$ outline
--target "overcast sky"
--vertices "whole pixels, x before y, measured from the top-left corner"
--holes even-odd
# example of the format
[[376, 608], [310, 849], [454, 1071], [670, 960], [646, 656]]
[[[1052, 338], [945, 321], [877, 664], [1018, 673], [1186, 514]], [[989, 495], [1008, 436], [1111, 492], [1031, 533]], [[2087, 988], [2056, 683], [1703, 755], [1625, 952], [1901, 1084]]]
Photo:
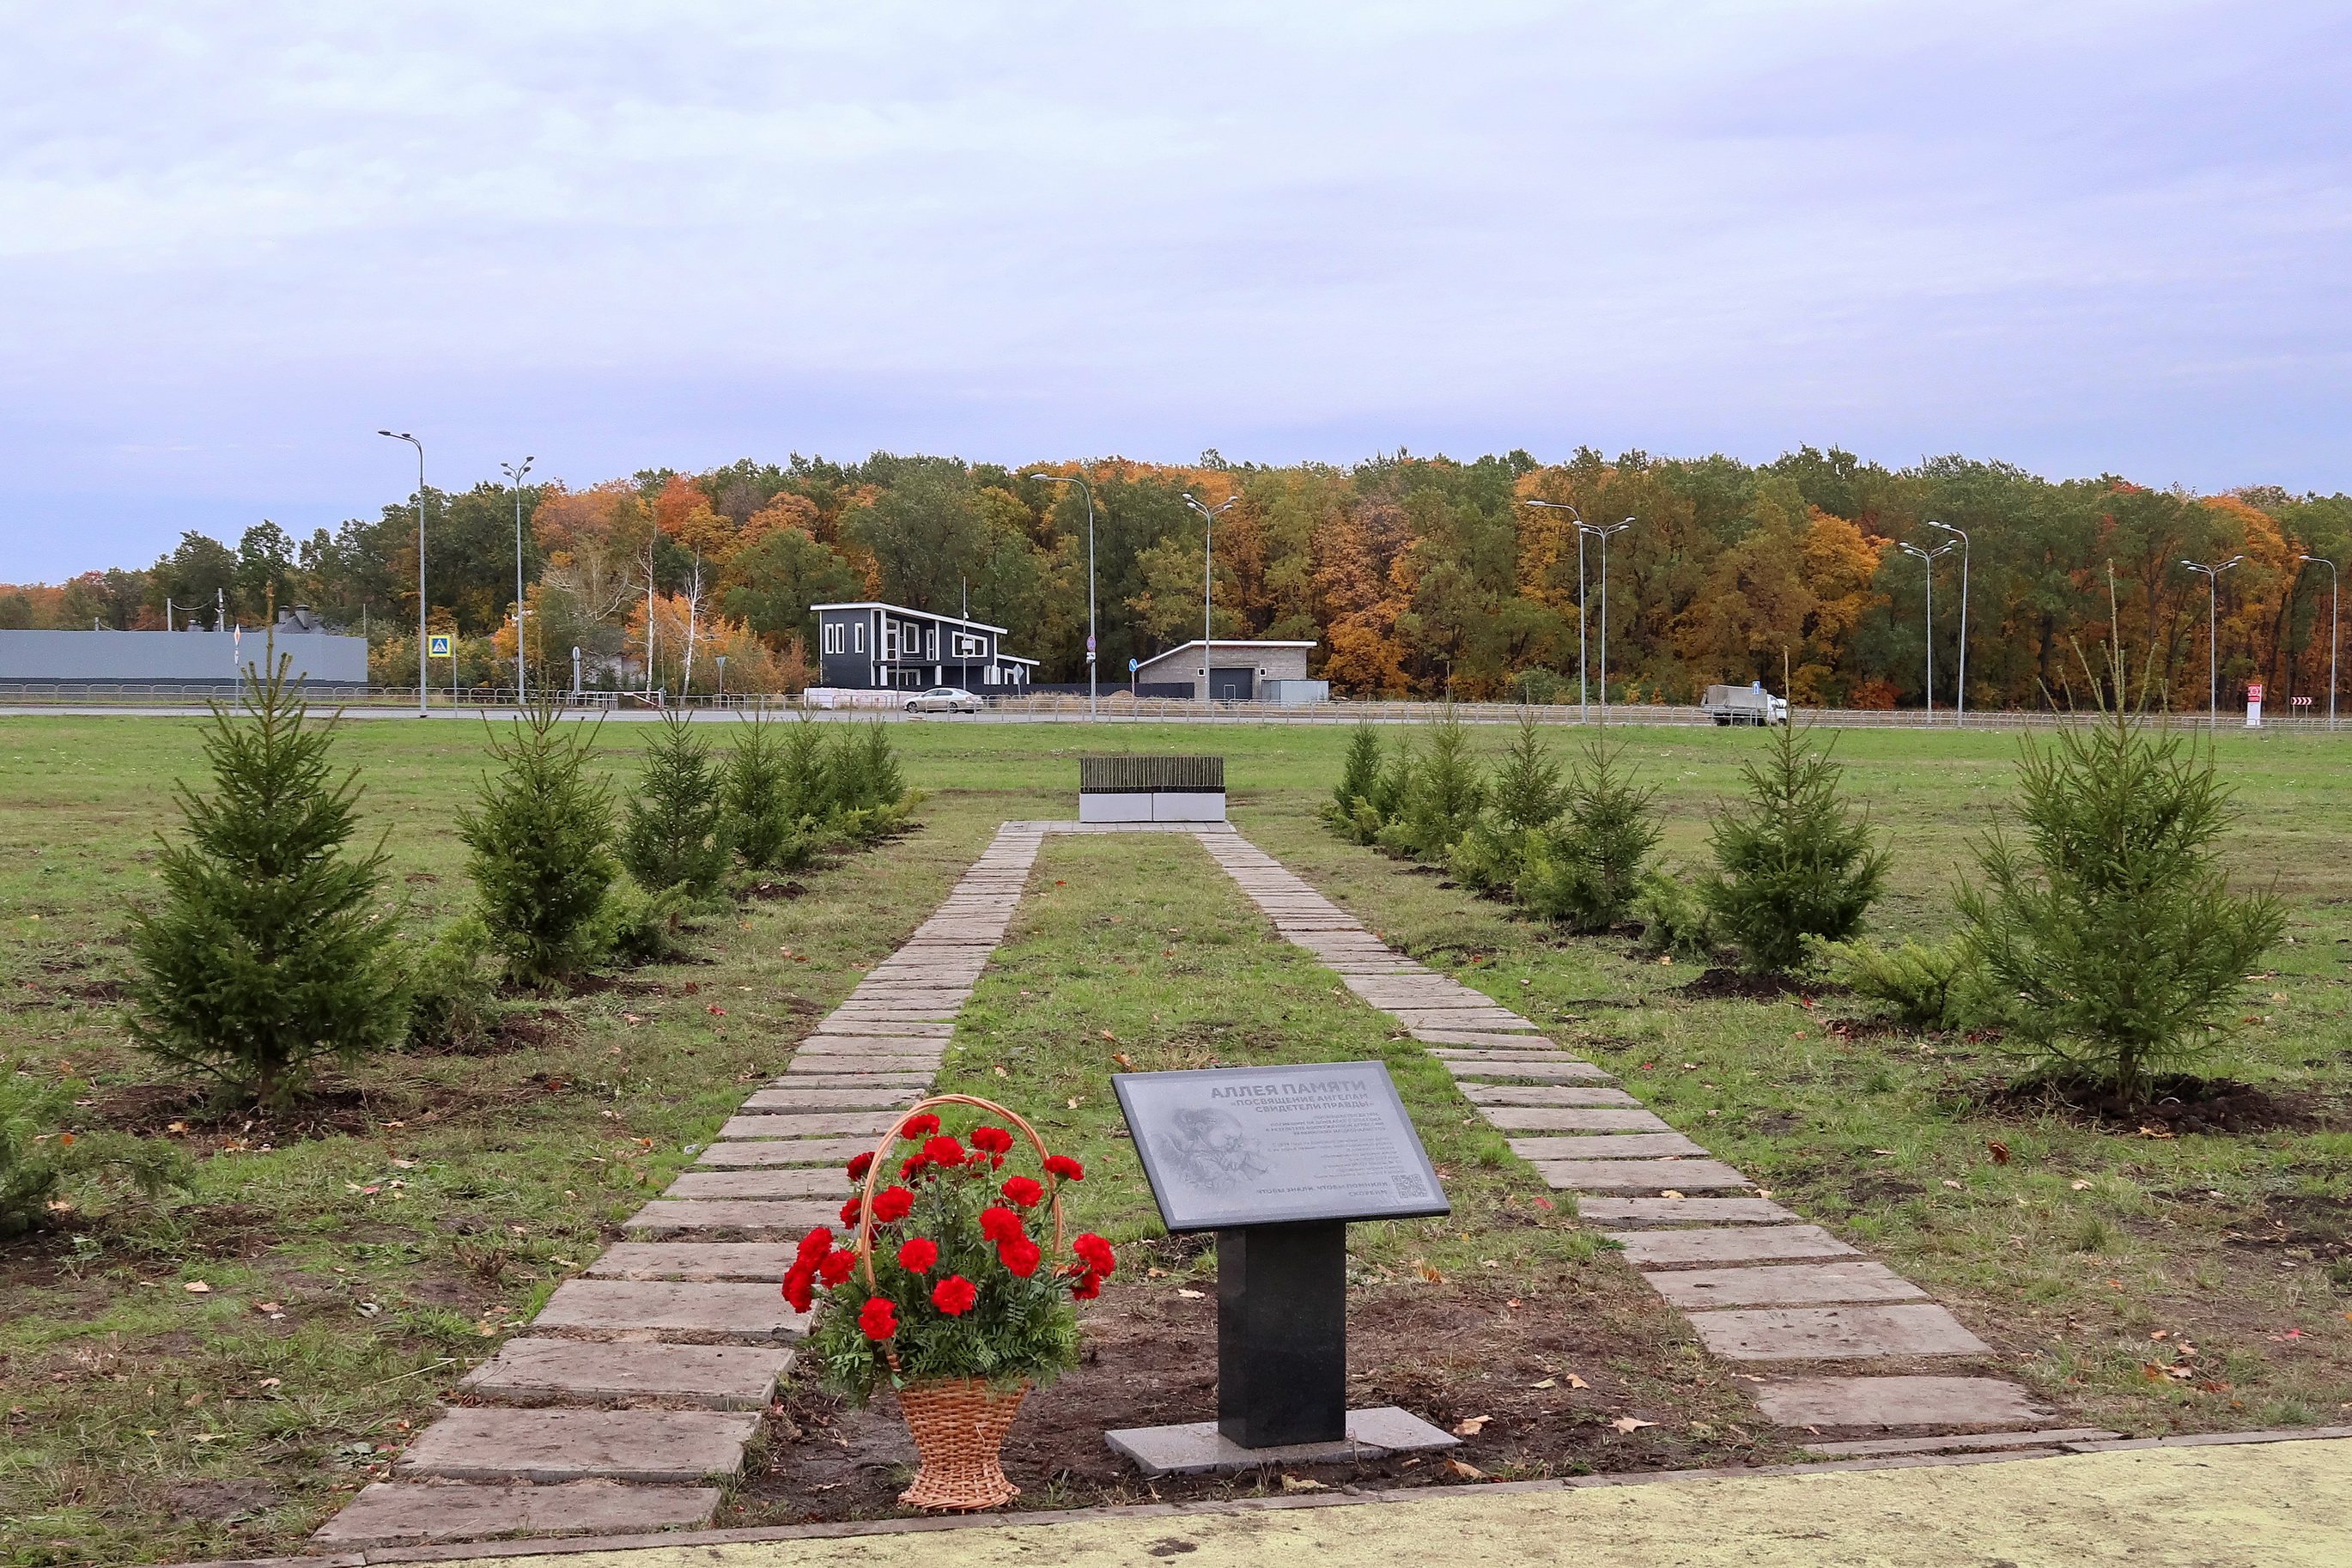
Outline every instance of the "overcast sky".
[[2148, 483], [2347, 489], [2347, 84], [2352, 9], [2339, 4], [1821, 3], [1026, 4], [689, 0], [436, 5], [0, 2], [1, 581], [147, 562], [191, 527], [229, 539], [264, 515], [302, 532], [407, 494], [414, 461], [378, 426], [420, 435], [435, 484], [465, 487], [523, 455], [575, 484], [648, 467], [920, 449], [1004, 461], [1089, 455], [1349, 462], [1380, 450], [1727, 453], [1752, 459], [1832, 441], [1894, 465], [1955, 450], [2063, 476], [2119, 471]]

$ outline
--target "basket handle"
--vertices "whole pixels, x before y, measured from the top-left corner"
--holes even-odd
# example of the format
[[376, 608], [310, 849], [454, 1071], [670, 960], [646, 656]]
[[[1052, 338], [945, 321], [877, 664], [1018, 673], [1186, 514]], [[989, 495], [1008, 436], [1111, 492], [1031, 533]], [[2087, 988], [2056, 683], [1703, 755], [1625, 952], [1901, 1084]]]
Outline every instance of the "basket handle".
[[[992, 1113], [1011, 1122], [1033, 1144], [1042, 1163], [1050, 1156], [1040, 1136], [1025, 1119], [1003, 1105], [978, 1097], [951, 1093], [926, 1098], [901, 1113], [877, 1142], [860, 1193], [858, 1229], [856, 1248], [870, 1289], [878, 1287], [872, 1261], [873, 1197], [887, 1155], [899, 1139], [908, 1121], [935, 1106], [967, 1105]], [[1064, 1247], [1065, 1229], [1059, 1190], [1060, 1178], [1045, 1171], [1054, 1225], [1053, 1257], [1057, 1259]]]

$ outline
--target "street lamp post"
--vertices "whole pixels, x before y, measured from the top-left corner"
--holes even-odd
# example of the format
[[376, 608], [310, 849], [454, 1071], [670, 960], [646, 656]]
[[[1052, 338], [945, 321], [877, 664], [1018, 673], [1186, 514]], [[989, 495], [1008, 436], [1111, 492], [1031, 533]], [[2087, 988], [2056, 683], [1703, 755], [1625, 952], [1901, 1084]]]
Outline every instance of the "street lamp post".
[[2245, 557], [2241, 554], [2219, 564], [2203, 564], [2183, 560], [2179, 563], [2190, 570], [2207, 575], [2209, 582], [2209, 729], [2218, 730], [2218, 574], [2241, 563]]
[[1203, 666], [1202, 694], [1204, 714], [1213, 712], [1211, 687], [1213, 658], [1212, 615], [1213, 574], [1213, 537], [1214, 517], [1238, 502], [1238, 493], [1213, 508], [1208, 507], [1189, 492], [1185, 492], [1182, 499], [1204, 518]]
[[527, 679], [524, 650], [524, 618], [526, 611], [521, 482], [536, 458], [527, 456], [520, 466], [500, 464], [514, 492], [515, 504], [517, 602], [516, 605], [518, 696], [519, 706], [527, 700]]
[[1090, 721], [1097, 717], [1097, 641], [1095, 548], [1095, 512], [1090, 486], [1085, 479], [1041, 473], [1026, 474], [1026, 479], [1076, 486], [1085, 497], [1087, 512], [1088, 595], [1088, 631], [1086, 656], [1088, 676]]
[[1605, 728], [1610, 703], [1607, 682], [1608, 675], [1609, 595], [1608, 547], [1610, 537], [1631, 528], [1637, 520], [1629, 516], [1618, 524], [1605, 526], [1579, 523], [1580, 531], [1588, 532], [1600, 539], [1601, 552], [1601, 622], [1600, 646], [1600, 684], [1601, 691], [1601, 722]]
[[429, 682], [428, 676], [428, 647], [425, 563], [425, 455], [421, 442], [411, 434], [380, 429], [378, 435], [409, 443], [415, 447], [419, 468], [417, 496], [417, 531], [419, 601], [419, 718], [427, 716]]
[[1933, 561], [1953, 547], [1949, 542], [1930, 552], [1904, 542], [1897, 546], [1903, 552], [1921, 560], [1926, 568], [1926, 709], [1927, 723], [1933, 725], [1933, 616], [1932, 611]]
[[1930, 519], [1927, 525], [1956, 536], [1960, 542], [1963, 552], [1963, 593], [1960, 619], [1958, 656], [1958, 696], [1956, 707], [1956, 723], [1965, 724], [1966, 666], [1969, 643], [1968, 637], [1970, 546], [1968, 534], [1963, 530]]
[[1590, 722], [1589, 693], [1587, 689], [1585, 545], [1586, 525], [1578, 509], [1571, 504], [1529, 498], [1523, 502], [1534, 507], [1568, 511], [1573, 519], [1577, 533], [1579, 562], [1580, 703], [1580, 722]]
[[2336, 564], [2332, 560], [2299, 554], [2299, 561], [2327, 565], [2331, 574], [2331, 627], [2329, 728], [2332, 732], [2336, 727], [2337, 636], [2337, 573]]

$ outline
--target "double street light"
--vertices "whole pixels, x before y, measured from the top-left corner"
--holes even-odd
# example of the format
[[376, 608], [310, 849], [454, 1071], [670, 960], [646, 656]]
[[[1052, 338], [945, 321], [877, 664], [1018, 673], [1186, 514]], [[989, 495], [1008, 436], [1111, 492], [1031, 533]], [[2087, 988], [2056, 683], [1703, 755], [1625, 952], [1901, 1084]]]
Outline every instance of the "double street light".
[[1959, 632], [1957, 722], [1965, 724], [1966, 664], [1969, 646], [1968, 632], [1969, 563], [1970, 552], [1969, 536], [1964, 530], [1933, 520], [1928, 520], [1927, 525], [1957, 537], [1963, 551], [1963, 582]]
[[2337, 636], [2337, 573], [2336, 564], [2332, 560], [2303, 554], [2298, 557], [2299, 562], [2324, 564], [2329, 569], [2331, 575], [2331, 633], [2329, 704], [2329, 728], [2332, 732], [2336, 726]]
[[1214, 517], [1236, 504], [1240, 498], [1238, 493], [1211, 509], [1188, 491], [1183, 494], [1183, 500], [1204, 519], [1204, 562], [1202, 698], [1204, 713], [1213, 712], [1211, 685], [1213, 660], [1212, 607], [1213, 604], [1213, 543]]
[[378, 435], [410, 443], [416, 450], [419, 468], [419, 479], [416, 495], [419, 604], [419, 718], [427, 716], [429, 682], [427, 618], [425, 590], [425, 474], [424, 449], [420, 441], [411, 434], [380, 428]]
[[536, 459], [527, 456], [520, 465], [501, 464], [501, 468], [514, 492], [517, 587], [516, 617], [517, 640], [518, 705], [527, 702], [526, 669], [524, 649], [524, 618], [526, 611], [521, 482]]
[[1094, 507], [1090, 486], [1084, 479], [1037, 472], [1024, 475], [1024, 479], [1076, 486], [1085, 497], [1087, 510], [1088, 605], [1088, 630], [1086, 652], [1089, 689], [1089, 720], [1097, 717], [1097, 660]]
[[2183, 560], [2179, 563], [2189, 570], [2205, 574], [2209, 580], [2209, 728], [2218, 728], [2218, 647], [2217, 643], [2218, 581], [2220, 574], [2242, 563], [2246, 558], [2242, 553], [2218, 564], [2203, 564]]
[[1948, 552], [1953, 546], [1949, 542], [1932, 550], [1925, 550], [1907, 542], [1898, 544], [1900, 551], [1921, 560], [1926, 567], [1927, 594], [1926, 613], [1926, 702], [1927, 722], [1933, 725], [1933, 616], [1932, 605], [1934, 560]]
[[1637, 520], [1629, 516], [1617, 524], [1603, 526], [1586, 522], [1572, 504], [1523, 497], [1523, 504], [1570, 512], [1577, 531], [1579, 552], [1580, 721], [1590, 721], [1590, 700], [1586, 682], [1587, 655], [1586, 585], [1584, 543], [1588, 535], [1601, 541], [1601, 557], [1600, 666], [1602, 715], [1604, 725], [1609, 705], [1607, 645], [1609, 627], [1608, 595], [1608, 542], [1611, 537], [1630, 528]]

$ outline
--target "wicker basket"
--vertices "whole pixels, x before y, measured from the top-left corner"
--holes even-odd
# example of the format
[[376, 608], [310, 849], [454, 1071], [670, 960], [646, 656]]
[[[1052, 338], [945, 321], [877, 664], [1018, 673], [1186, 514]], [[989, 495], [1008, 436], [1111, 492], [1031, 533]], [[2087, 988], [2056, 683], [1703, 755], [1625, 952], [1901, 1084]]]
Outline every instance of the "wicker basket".
[[978, 1510], [1002, 1506], [1021, 1494], [1003, 1471], [1000, 1456], [1006, 1436], [1030, 1387], [1026, 1383], [1006, 1389], [992, 1388], [982, 1379], [941, 1379], [912, 1381], [898, 1390], [898, 1400], [921, 1462], [911, 1486], [898, 1498], [901, 1506], [940, 1510]]
[[[940, 1510], [978, 1510], [1000, 1506], [1021, 1495], [1001, 1468], [1001, 1449], [1031, 1384], [994, 1388], [980, 1378], [925, 1378], [900, 1384], [897, 1394], [921, 1462], [918, 1476], [898, 1500], [903, 1506]], [[872, 1205], [893, 1144], [907, 1121], [936, 1106], [961, 1104], [1002, 1117], [1026, 1137], [1042, 1161], [1047, 1152], [1042, 1140], [1028, 1122], [1008, 1108], [979, 1097], [950, 1094], [927, 1098], [901, 1113], [880, 1139], [860, 1192], [859, 1225], [855, 1245], [870, 1287], [874, 1282]], [[1066, 1237], [1057, 1183], [1049, 1205], [1054, 1228], [1051, 1256], [1059, 1257]], [[894, 1350], [887, 1358], [895, 1375], [899, 1364]]]

